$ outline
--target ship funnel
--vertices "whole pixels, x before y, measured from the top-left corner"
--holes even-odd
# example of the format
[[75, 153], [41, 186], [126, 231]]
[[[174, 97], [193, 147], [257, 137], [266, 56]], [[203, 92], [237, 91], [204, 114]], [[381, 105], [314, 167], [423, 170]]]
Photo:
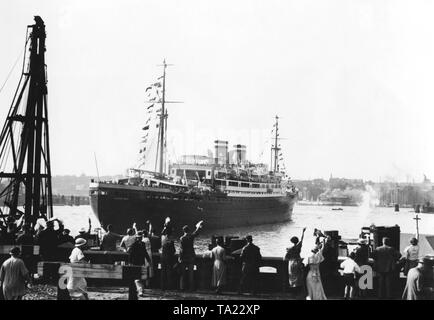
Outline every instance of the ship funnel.
[[228, 165], [229, 163], [228, 150], [228, 141], [216, 140], [215, 143], [215, 164], [218, 165]]
[[246, 161], [246, 146], [244, 145], [238, 144], [233, 146], [234, 147], [235, 155], [235, 163], [238, 165], [244, 164]]

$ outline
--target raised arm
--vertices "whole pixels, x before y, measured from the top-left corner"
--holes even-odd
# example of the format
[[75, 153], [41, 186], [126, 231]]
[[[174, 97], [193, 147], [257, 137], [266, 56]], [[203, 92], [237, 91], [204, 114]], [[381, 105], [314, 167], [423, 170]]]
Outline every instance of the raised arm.
[[126, 245], [124, 241], [126, 239], [122, 238], [120, 245], [120, 247], [125, 249], [126, 251]]
[[325, 237], [323, 240], [319, 245], [320, 245], [319, 252], [319, 254], [320, 252], [322, 256], [323, 254], [323, 253], [325, 246]]
[[195, 237], [199, 235], [200, 231], [202, 228], [202, 221], [200, 222], [196, 225], [196, 229], [195, 230], [192, 234], [193, 237]]
[[302, 233], [300, 241], [301, 244], [303, 242], [304, 236], [306, 229], [306, 227], [304, 227]]
[[145, 249], [144, 253], [145, 251], [145, 258], [148, 262], [150, 265], [152, 262], [150, 256], [146, 249]]

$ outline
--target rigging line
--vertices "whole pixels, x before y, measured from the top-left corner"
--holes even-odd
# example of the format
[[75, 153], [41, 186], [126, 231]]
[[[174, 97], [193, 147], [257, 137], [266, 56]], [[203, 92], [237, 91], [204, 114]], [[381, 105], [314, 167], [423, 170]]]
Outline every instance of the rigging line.
[[160, 142], [160, 136], [161, 130], [161, 126], [159, 126], [158, 135], [157, 150], [156, 154], [155, 163], [154, 171], [156, 172], [157, 164], [159, 158], [158, 157]]
[[6, 78], [3, 84], [0, 89], [0, 94], [8, 81], [17, 64], [21, 57], [21, 56], [25, 50], [25, 47], [26, 49], [28, 38], [24, 47], [20, 52], [15, 61]]
[[[22, 74], [20, 78], [18, 86], [15, 92], [14, 97], [9, 110], [8, 113], [7, 119], [12, 116], [15, 116], [19, 110], [20, 106], [23, 96], [25, 97], [25, 100], [27, 100], [28, 94], [28, 92], [26, 92], [25, 93], [27, 84], [30, 78], [30, 77], [26, 76], [23, 84], [21, 88], [21, 83], [24, 76], [24, 74]], [[9, 123], [9, 121], [6, 121], [1, 132], [0, 137], [0, 144], [2, 144], [7, 134]], [[19, 94], [17, 93], [20, 92]]]
[[[16, 141], [18, 147], [16, 151], [16, 155], [19, 155], [21, 151], [21, 139], [14, 139], [15, 136], [20, 137], [16, 132], [18, 130], [17, 126], [9, 122], [5, 124], [5, 128], [10, 127], [5, 130], [7, 131], [11, 127], [12, 134], [9, 130], [9, 132], [5, 133], [5, 139], [3, 139], [3, 143], [2, 148], [0, 153], [2, 157], [0, 163], [0, 165], [5, 171], [9, 157], [11, 150], [10, 146]], [[14, 110], [11, 114], [11, 116], [16, 114], [21, 104], [23, 94], [26, 101], [29, 93], [24, 91], [19, 97], [16, 103]], [[21, 129], [24, 129], [24, 125], [21, 125]], [[27, 77], [25, 84], [26, 86], [28, 78]], [[21, 90], [25, 91], [25, 87]], [[17, 168], [13, 168], [14, 171]]]

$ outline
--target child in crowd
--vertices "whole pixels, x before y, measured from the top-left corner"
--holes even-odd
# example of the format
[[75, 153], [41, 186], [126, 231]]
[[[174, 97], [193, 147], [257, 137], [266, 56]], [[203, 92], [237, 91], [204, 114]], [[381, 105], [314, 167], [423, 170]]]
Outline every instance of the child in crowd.
[[351, 252], [350, 256], [344, 261], [342, 262], [340, 266], [343, 270], [343, 276], [345, 284], [344, 300], [345, 299], [352, 299], [354, 298], [355, 286], [356, 285], [355, 280], [356, 276], [356, 272], [360, 273], [360, 269], [357, 263], [354, 261], [355, 257], [355, 253]]

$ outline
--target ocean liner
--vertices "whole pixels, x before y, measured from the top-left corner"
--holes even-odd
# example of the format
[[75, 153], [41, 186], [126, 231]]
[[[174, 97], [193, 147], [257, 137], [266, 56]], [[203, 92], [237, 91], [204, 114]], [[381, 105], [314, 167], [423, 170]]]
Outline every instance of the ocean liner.
[[[234, 146], [234, 150], [229, 151], [228, 141], [215, 140], [215, 154], [211, 156], [183, 156], [179, 161], [166, 165], [167, 154], [166, 150], [167, 112], [166, 104], [175, 101], [167, 101], [165, 97], [167, 63], [163, 61], [163, 74], [156, 83], [146, 89], [147, 98], [146, 103], [147, 120], [143, 128], [144, 134], [140, 151], [141, 164], [130, 170], [127, 177], [116, 181], [91, 181], [89, 188], [91, 206], [94, 213], [104, 228], [109, 224], [113, 224], [117, 230], [123, 232], [135, 222], [142, 225], [148, 220], [156, 227], [162, 227], [166, 217], [170, 217], [176, 231], [186, 224], [193, 225], [202, 219], [207, 230], [252, 225], [276, 223], [290, 220], [298, 192], [285, 173], [281, 149], [279, 143], [279, 126], [277, 116], [272, 130], [271, 161], [270, 168], [265, 164], [255, 164], [246, 160], [246, 146], [238, 144]], [[155, 157], [149, 156], [156, 148]], [[156, 133], [152, 139], [152, 128]]]

